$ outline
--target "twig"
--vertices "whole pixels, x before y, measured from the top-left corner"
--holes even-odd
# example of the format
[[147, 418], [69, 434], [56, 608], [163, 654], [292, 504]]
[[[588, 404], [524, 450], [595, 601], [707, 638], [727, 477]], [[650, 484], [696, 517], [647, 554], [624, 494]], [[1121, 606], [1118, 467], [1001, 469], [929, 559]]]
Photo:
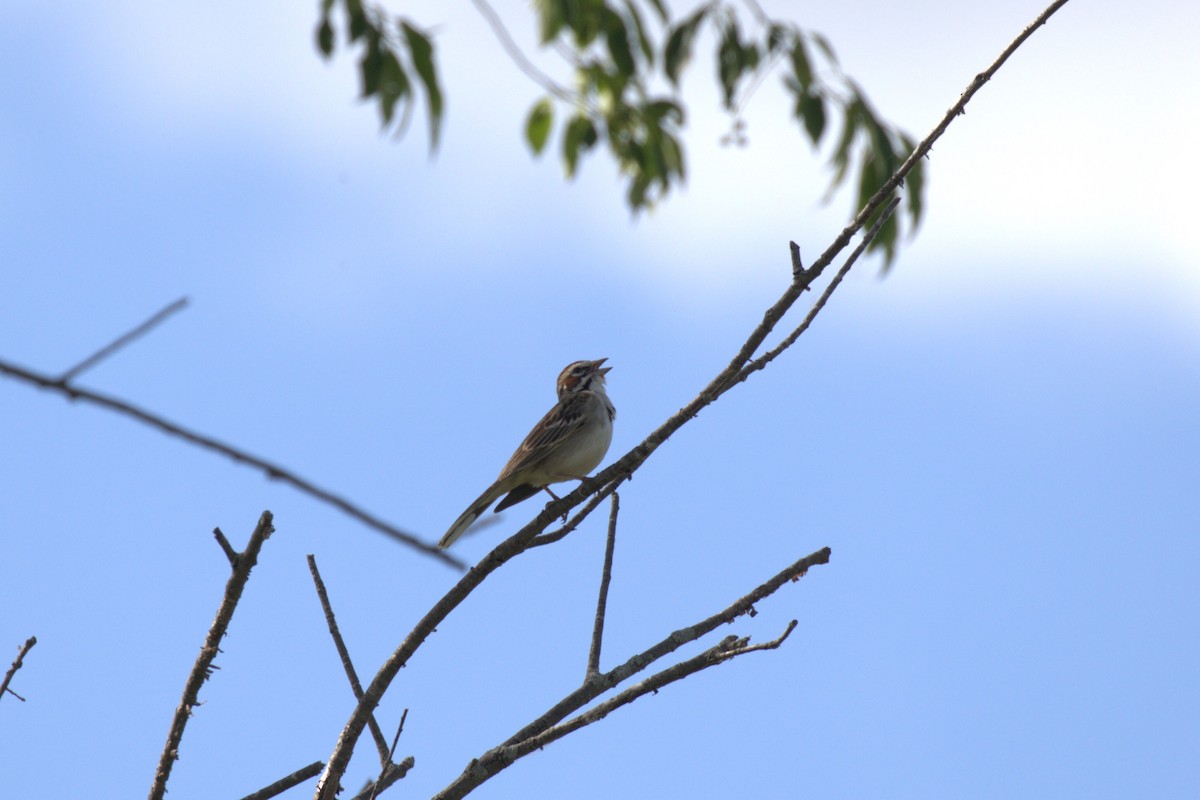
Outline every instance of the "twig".
[[676, 680], [745, 652], [778, 647], [795, 626], [794, 621], [776, 641], [750, 647], [747, 639], [730, 636], [697, 656], [667, 668], [565, 723], [559, 723], [588, 703], [682, 646], [743, 615], [751, 613], [754, 605], [815, 565], [829, 563], [830, 549], [824, 548], [797, 561], [722, 611], [690, 627], [676, 631], [652, 647], [631, 657], [622, 665], [606, 673], [594, 675], [578, 689], [504, 742], [471, 762], [460, 776], [435, 796], [434, 800], [454, 800], [462, 797], [524, 755], [577, 729], [600, 719], [614, 709]]
[[65, 384], [113, 353], [148, 332], [174, 313], [183, 309], [188, 305], [188, 297], [182, 297], [162, 309], [140, 325], [121, 336], [95, 353], [64, 372], [58, 380]]
[[242, 800], [268, 800], [279, 795], [288, 790], [319, 774], [325, 765], [320, 761], [316, 761], [310, 764], [270, 785], [243, 797]]
[[367, 800], [375, 800], [379, 792], [387, 788], [383, 783], [389, 772], [394, 766], [392, 759], [400, 737], [403, 731], [409, 708], [405, 708], [404, 710], [391, 746], [387, 751], [384, 756], [379, 778], [375, 781], [370, 794]]
[[496, 11], [484, 0], [471, 0], [492, 29], [494, 34], [511, 59], [525, 75], [543, 87], [547, 92], [565, 102], [575, 102], [575, 94], [561, 86], [530, 61], [511, 36]]
[[513, 761], [561, 738], [572, 732], [602, 719], [615, 710], [647, 694], [654, 693], [665, 686], [705, 669], [751, 652], [776, 649], [786, 640], [797, 625], [797, 620], [792, 620], [779, 637], [771, 641], [750, 646], [748, 638], [726, 637], [718, 644], [696, 656], [665, 669], [581, 714], [530, 739], [508, 748], [502, 757]]
[[69, 385], [60, 380], [0, 360], [0, 372], [40, 387], [66, 395], [71, 400], [83, 400], [121, 414], [132, 417], [143, 423], [202, 448], [217, 452], [233, 460], [264, 472], [268, 478], [280, 480], [308, 495], [337, 508], [348, 515], [404, 544], [463, 571], [467, 568], [463, 562], [432, 545], [375, 517], [343, 498], [308, 481], [281, 467], [205, 435], [190, 430], [117, 398]]
[[619, 495], [613, 491], [605, 554], [592, 638], [588, 659], [585, 682], [599, 672], [599, 665], [609, 586], [611, 581], [611, 572], [615, 545], [616, 525], [619, 506]]
[[19, 649], [17, 657], [6, 672], [2, 681], [0, 681], [0, 700], [7, 694], [11, 694], [23, 703], [26, 699], [8, 687], [16, 672], [23, 666], [23, 660], [27, 653], [37, 644], [37, 640], [35, 636], [30, 636]]
[[799, 326], [774, 348], [762, 356], [749, 362], [740, 372], [736, 380], [738, 382], [744, 381], [754, 372], [762, 369], [796, 341], [809, 327], [854, 264], [876, 236], [886, 221], [894, 212], [900, 202], [899, 197], [893, 197], [870, 230], [865, 235], [835, 275]]
[[377, 790], [381, 793], [406, 776], [408, 771], [416, 764], [413, 756], [409, 755], [399, 762], [390, 764], [386, 774], [378, 781], [369, 782], [359, 793], [353, 796], [352, 800], [368, 800], [371, 793]]
[[[307, 561], [328, 627], [356, 700], [361, 700], [363, 693], [362, 687], [339, 629], [329, 600], [325, 585], [317, 567], [314, 555], [308, 554]], [[390, 764], [390, 755], [386, 740], [373, 714], [368, 723], [379, 753], [382, 767]]]
[[186, 682], [181, 702], [175, 712], [159, 762], [149, 796], [150, 800], [162, 800], [173, 764], [178, 757], [178, 749], [192, 708], [198, 705], [198, 692], [211, 673], [216, 655], [252, 569], [256, 564], [258, 555], [265, 541], [273, 531], [271, 511], [264, 511], [243, 553], [237, 554], [236, 563], [228, 580], [221, 605]]

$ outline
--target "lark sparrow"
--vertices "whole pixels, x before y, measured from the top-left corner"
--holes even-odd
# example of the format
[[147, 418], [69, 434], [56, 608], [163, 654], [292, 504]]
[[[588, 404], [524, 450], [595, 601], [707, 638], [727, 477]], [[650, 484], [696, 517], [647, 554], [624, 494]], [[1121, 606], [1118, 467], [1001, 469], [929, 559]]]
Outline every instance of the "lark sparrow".
[[576, 361], [562, 370], [557, 380], [558, 402], [531, 431], [504, 467], [496, 481], [462, 513], [439, 542], [439, 547], [446, 548], [459, 538], [490, 504], [503, 495], [495, 510], [499, 511], [534, 495], [544, 489], [549, 493], [548, 484], [574, 479], [583, 480], [603, 459], [611, 443], [615, 407], [605, 393], [606, 375], [612, 367], [601, 367], [607, 358], [592, 361]]

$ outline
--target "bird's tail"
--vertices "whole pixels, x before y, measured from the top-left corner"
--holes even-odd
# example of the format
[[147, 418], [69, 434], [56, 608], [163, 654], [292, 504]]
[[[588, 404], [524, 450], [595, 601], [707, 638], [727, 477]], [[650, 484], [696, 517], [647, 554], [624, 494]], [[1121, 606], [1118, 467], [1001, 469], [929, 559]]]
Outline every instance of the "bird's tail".
[[497, 482], [491, 486], [472, 503], [455, 521], [437, 545], [444, 549], [452, 545], [499, 496], [506, 492]]

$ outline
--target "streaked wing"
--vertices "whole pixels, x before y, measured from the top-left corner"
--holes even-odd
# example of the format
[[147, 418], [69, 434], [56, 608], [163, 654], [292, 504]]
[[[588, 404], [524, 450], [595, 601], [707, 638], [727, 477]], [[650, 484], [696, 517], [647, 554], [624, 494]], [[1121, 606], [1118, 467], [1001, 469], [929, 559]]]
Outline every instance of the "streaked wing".
[[565, 403], [557, 405], [536, 425], [507, 463], [499, 475], [498, 482], [521, 470], [534, 466], [540, 462], [560, 444], [582, 428], [586, 420], [586, 409], [590, 393], [580, 393], [573, 396]]

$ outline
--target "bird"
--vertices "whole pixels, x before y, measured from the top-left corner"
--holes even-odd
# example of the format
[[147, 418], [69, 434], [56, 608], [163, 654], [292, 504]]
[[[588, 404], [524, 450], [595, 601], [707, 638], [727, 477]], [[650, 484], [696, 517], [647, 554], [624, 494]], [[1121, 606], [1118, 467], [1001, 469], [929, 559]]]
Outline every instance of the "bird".
[[547, 485], [574, 479], [584, 480], [606, 455], [611, 442], [616, 411], [606, 392], [606, 376], [612, 368], [601, 366], [609, 359], [575, 361], [562, 370], [556, 381], [558, 402], [533, 428], [500, 472], [499, 476], [454, 522], [439, 542], [440, 549], [450, 547], [492, 503], [502, 496], [494, 511], [500, 511], [545, 490], [554, 497]]

